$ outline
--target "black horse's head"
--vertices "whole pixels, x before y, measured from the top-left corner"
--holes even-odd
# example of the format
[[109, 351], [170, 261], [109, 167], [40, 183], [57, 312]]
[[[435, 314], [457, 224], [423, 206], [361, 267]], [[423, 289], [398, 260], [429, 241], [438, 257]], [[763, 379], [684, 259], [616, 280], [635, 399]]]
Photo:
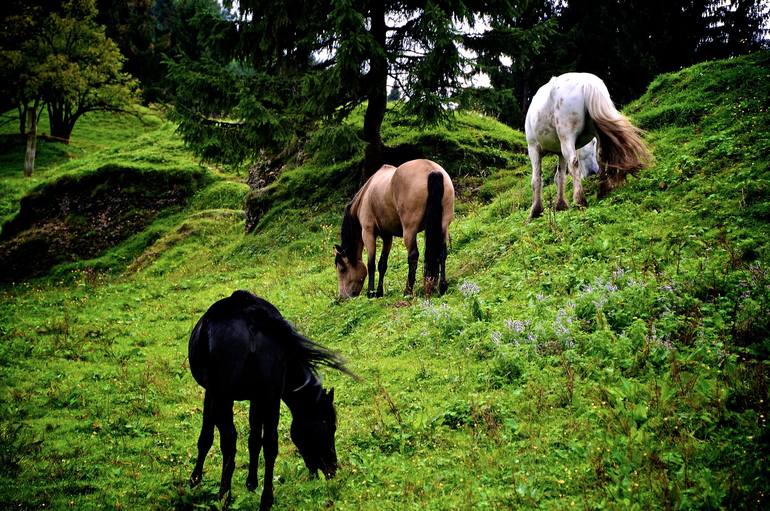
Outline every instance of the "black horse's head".
[[294, 416], [290, 431], [292, 440], [300, 452], [311, 475], [316, 476], [318, 469], [322, 471], [327, 479], [335, 475], [337, 468], [337, 459], [335, 446], [336, 414], [333, 403], [334, 388], [327, 392], [323, 389], [315, 403], [310, 403], [303, 411], [301, 415]]

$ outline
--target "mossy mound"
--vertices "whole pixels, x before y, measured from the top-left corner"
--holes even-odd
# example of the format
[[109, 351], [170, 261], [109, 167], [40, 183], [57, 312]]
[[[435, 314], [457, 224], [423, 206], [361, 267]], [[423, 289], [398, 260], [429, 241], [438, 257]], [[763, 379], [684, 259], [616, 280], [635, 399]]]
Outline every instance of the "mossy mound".
[[[382, 135], [385, 146], [383, 156], [386, 163], [397, 166], [409, 160], [427, 158], [440, 164], [452, 177], [457, 195], [468, 197], [477, 193], [485, 178], [498, 169], [516, 167], [527, 161], [525, 140], [523, 134], [491, 118], [475, 112], [454, 112], [451, 124], [441, 126], [423, 127], [417, 119], [400, 114], [396, 109], [382, 126]], [[306, 163], [282, 170], [279, 178], [268, 185], [251, 191], [246, 201], [246, 229], [251, 232], [274, 210], [335, 207], [351, 198], [360, 185], [363, 167], [364, 145], [356, 135], [363, 123], [362, 111], [356, 110], [344, 124], [317, 132], [307, 144]]]
[[7, 282], [20, 280], [43, 273], [58, 263], [94, 257], [147, 227], [161, 212], [184, 205], [190, 196], [210, 179], [204, 170], [150, 171], [115, 165], [108, 165], [86, 174], [66, 176], [41, 186], [27, 194], [21, 201], [19, 213], [3, 226], [0, 236], [0, 281]]

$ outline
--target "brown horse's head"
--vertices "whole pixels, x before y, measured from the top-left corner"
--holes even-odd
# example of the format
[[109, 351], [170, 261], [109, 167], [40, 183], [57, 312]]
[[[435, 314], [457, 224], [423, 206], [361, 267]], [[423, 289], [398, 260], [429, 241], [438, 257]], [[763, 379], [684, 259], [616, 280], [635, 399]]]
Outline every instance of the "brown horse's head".
[[360, 293], [367, 275], [367, 268], [361, 260], [354, 260], [339, 246], [335, 244], [335, 264], [339, 287], [339, 294], [340, 298], [348, 298], [358, 296]]

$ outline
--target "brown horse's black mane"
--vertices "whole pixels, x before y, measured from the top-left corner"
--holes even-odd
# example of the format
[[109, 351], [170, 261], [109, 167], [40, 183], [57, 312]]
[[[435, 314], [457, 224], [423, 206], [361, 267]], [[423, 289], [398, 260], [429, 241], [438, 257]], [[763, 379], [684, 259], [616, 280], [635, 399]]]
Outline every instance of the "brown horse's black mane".
[[357, 217], [353, 215], [351, 211], [353, 203], [352, 201], [346, 206], [341, 228], [340, 236], [341, 242], [341, 246], [343, 250], [343, 254], [349, 258], [351, 257], [355, 257], [358, 243], [361, 238], [361, 225]]

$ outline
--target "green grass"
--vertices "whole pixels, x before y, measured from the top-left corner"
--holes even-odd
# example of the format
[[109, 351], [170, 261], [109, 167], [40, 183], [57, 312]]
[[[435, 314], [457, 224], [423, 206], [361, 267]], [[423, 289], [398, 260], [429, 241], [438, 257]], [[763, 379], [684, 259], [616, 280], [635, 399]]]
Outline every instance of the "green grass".
[[[97, 509], [215, 509], [221, 457], [216, 444], [208, 458], [202, 486], [191, 491], [186, 482], [194, 462], [203, 397], [187, 368], [186, 343], [193, 324], [211, 303], [238, 288], [249, 289], [271, 301], [306, 335], [344, 354], [361, 382], [327, 371], [324, 384], [336, 387], [340, 469], [334, 481], [310, 480], [288, 434], [290, 415], [282, 409], [275, 509], [542, 509], [761, 508], [767, 506], [770, 318], [768, 191], [770, 142], [768, 53], [696, 66], [658, 79], [626, 112], [647, 129], [657, 162], [622, 188], [584, 210], [573, 209], [525, 224], [530, 199], [528, 165], [521, 152], [522, 135], [474, 114], [462, 114], [454, 128], [423, 130], [396, 122], [383, 129], [388, 145], [415, 144], [464, 183], [447, 264], [451, 288], [445, 297], [402, 299], [407, 263], [402, 244], [393, 244], [384, 299], [337, 301], [332, 250], [357, 158], [332, 164], [316, 162], [286, 172], [271, 188], [273, 197], [252, 235], [246, 235], [239, 205], [246, 186], [220, 176], [191, 199], [186, 209], [160, 218], [149, 229], [96, 259], [56, 268], [52, 276], [0, 290], [0, 501], [10, 508]], [[152, 163], [153, 147], [178, 147], [169, 127], [145, 133], [153, 146], [128, 136], [125, 144], [112, 140], [99, 151], [40, 169], [41, 180], [86, 171], [107, 158]], [[259, 496], [245, 491], [248, 407], [235, 407], [239, 440], [232, 509], [256, 508]], [[442, 153], [457, 156], [464, 146], [472, 165], [443, 160]], [[672, 112], [696, 111], [686, 123]], [[3, 163], [3, 184], [16, 179]], [[96, 120], [89, 131], [97, 139], [103, 131]], [[331, 192], [307, 185], [338, 183]], [[545, 188], [547, 202], [554, 197], [553, 185]]]

